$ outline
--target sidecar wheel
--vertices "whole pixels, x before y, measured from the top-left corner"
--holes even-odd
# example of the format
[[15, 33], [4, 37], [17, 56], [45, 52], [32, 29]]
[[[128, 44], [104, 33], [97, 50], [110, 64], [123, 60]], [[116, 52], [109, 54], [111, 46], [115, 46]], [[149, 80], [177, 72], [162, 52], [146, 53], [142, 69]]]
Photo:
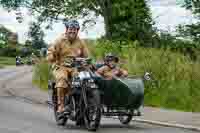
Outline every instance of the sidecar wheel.
[[127, 125], [130, 123], [133, 117], [133, 115], [129, 114], [131, 115], [123, 116], [118, 116], [118, 118], [122, 124]]

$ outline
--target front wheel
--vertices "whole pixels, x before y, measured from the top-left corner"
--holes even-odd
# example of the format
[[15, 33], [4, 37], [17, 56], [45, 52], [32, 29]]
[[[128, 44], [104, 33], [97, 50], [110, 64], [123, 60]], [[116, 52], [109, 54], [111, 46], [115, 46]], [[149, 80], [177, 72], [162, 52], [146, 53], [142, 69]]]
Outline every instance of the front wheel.
[[101, 108], [100, 104], [101, 106], [100, 100], [101, 102], [100, 97], [100, 92], [98, 90], [94, 90], [92, 91], [90, 96], [88, 96], [87, 100], [88, 106], [89, 107], [85, 108], [85, 112], [84, 119], [86, 128], [90, 131], [96, 131], [98, 128], [100, 124], [101, 118]]

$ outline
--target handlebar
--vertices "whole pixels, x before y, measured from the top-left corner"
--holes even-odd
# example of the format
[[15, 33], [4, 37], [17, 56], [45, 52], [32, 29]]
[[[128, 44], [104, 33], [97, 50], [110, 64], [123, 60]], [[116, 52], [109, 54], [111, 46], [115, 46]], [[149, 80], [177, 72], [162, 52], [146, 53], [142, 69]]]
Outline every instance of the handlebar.
[[67, 58], [74, 60], [72, 61], [87, 61], [92, 59], [88, 57], [84, 58], [86, 57], [81, 57], [69, 56], [64, 57]]
[[83, 58], [79, 57], [74, 59], [76, 60], [74, 61], [83, 62], [89, 62], [93, 59], [89, 58]]
[[66, 63], [65, 66], [72, 67], [76, 67], [79, 66], [77, 67], [89, 65], [92, 60], [91, 58], [78, 57], [70, 56], [65, 57], [68, 58], [72, 59], [71, 62], [72, 63]]

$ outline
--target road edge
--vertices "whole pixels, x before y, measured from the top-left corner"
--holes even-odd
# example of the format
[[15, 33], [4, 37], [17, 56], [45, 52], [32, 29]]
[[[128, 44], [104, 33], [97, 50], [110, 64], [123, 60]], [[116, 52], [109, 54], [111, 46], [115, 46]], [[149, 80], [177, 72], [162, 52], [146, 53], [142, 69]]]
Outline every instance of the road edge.
[[136, 118], [131, 121], [134, 121], [141, 122], [151, 124], [163, 126], [168, 127], [172, 127], [186, 129], [196, 131], [200, 131], [200, 127], [197, 127], [189, 125], [185, 125], [172, 123], [158, 121], [148, 120], [137, 118]]
[[[200, 127], [193, 126], [189, 125], [178, 124], [165, 122], [157, 121], [150, 120], [137, 118], [133, 118], [132, 121], [136, 121], [137, 122], [150, 124], [155, 125], [167, 127], [171, 127], [185, 129], [195, 131], [200, 131]], [[119, 119], [118, 118], [117, 116], [115, 116], [111, 118], [115, 119]]]

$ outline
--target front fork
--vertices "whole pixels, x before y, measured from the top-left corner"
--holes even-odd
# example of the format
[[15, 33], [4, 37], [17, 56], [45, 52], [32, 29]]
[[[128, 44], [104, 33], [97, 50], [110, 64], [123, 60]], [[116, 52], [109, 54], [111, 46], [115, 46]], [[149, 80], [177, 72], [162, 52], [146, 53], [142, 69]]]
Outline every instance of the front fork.
[[88, 108], [88, 103], [86, 94], [86, 90], [85, 87], [83, 87], [82, 92], [82, 96], [84, 104], [84, 108]]

